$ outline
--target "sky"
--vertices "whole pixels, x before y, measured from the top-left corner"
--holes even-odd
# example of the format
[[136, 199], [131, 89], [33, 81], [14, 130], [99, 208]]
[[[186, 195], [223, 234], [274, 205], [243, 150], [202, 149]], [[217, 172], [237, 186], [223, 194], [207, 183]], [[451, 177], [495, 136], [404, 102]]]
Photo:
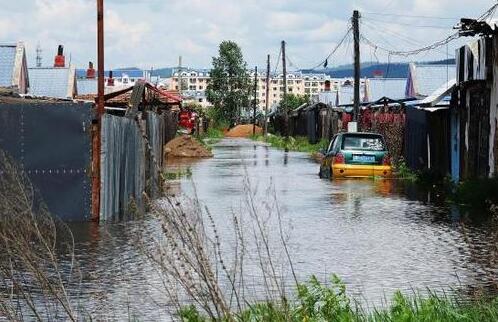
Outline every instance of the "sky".
[[[130, 67], [135, 66], [145, 69], [178, 66], [178, 57], [182, 55], [184, 67], [211, 68], [212, 57], [216, 55], [219, 43], [224, 40], [233, 40], [241, 46], [245, 59], [250, 67], [266, 68], [266, 55], [271, 54], [273, 68], [278, 57], [281, 41], [286, 40], [289, 69], [302, 69], [314, 67], [324, 60], [346, 33], [353, 10], [359, 10], [361, 14], [361, 34], [380, 47], [395, 50], [409, 50], [419, 48], [444, 38], [453, 32], [452, 28], [460, 17], [478, 17], [496, 2], [492, 0], [232, 0], [105, 0], [105, 36], [106, 68]], [[0, 43], [23, 41], [27, 47], [29, 64], [34, 65], [38, 44], [42, 50], [43, 65], [52, 65], [58, 44], [64, 44], [66, 57], [79, 68], [85, 68], [90, 60], [96, 62], [96, 0], [3, 0], [2, 9], [0, 13]], [[454, 49], [470, 39], [466, 38], [421, 55], [408, 57], [391, 57], [391, 61], [424, 61], [454, 57]], [[347, 37], [343, 45], [328, 61], [329, 67], [352, 63], [352, 48], [351, 37]], [[362, 61], [388, 61], [388, 55], [383, 51], [364, 44], [361, 48]]]

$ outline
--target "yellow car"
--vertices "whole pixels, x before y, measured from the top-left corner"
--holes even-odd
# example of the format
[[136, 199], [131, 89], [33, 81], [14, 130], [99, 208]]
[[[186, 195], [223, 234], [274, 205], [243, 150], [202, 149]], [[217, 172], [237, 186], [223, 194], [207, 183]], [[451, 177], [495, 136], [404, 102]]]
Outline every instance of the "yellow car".
[[325, 156], [321, 165], [319, 174], [321, 178], [350, 178], [381, 177], [386, 178], [391, 177], [392, 173], [391, 162], [385, 141], [382, 135], [373, 133], [338, 133], [331, 141], [327, 150], [323, 151]]

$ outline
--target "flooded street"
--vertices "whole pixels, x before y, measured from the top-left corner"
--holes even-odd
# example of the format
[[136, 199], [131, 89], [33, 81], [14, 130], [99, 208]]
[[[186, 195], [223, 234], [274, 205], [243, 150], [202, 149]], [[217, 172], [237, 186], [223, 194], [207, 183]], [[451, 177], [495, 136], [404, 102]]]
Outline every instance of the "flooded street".
[[[314, 273], [323, 281], [334, 273], [343, 279], [351, 293], [359, 295], [371, 304], [378, 304], [395, 290], [456, 290], [470, 295], [477, 289], [487, 289], [496, 284], [498, 265], [495, 256], [497, 227], [489, 220], [468, 220], [466, 212], [447, 206], [435, 206], [430, 203], [431, 196], [406, 183], [388, 180], [359, 180], [331, 181], [318, 179], [318, 166], [304, 153], [285, 152], [247, 140], [231, 140], [225, 139], [213, 147], [214, 158], [185, 162], [168, 163], [168, 172], [187, 171], [193, 175], [171, 182], [169, 193], [197, 196], [201, 203], [208, 207], [219, 230], [222, 240], [231, 240], [231, 216], [245, 207], [244, 201], [248, 189], [243, 187], [245, 178], [249, 178], [256, 201], [276, 198], [282, 212], [284, 225], [288, 228], [290, 253], [299, 279], [304, 280]], [[139, 312], [149, 319], [160, 319], [167, 315], [165, 308], [166, 296], [159, 275], [146, 262], [136, 244], [136, 237], [143, 233], [154, 235], [158, 229], [154, 221], [146, 216], [144, 219], [101, 226], [83, 225], [72, 226], [76, 239], [76, 253], [80, 262], [82, 274], [81, 296], [89, 311], [114, 310], [117, 318]], [[256, 274], [253, 283], [259, 283]]]

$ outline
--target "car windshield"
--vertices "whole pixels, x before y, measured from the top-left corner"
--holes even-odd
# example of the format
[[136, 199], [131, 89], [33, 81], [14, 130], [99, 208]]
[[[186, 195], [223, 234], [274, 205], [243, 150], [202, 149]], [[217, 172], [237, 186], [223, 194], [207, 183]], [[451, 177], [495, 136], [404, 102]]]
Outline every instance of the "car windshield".
[[361, 136], [357, 135], [353, 136], [344, 136], [343, 147], [344, 150], [364, 150], [381, 151], [385, 151], [385, 146], [382, 137], [370, 135]]

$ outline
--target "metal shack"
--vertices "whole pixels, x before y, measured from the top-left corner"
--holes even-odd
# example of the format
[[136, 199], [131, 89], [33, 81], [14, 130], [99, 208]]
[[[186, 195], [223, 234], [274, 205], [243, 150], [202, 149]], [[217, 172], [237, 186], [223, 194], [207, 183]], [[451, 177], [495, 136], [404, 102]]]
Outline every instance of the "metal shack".
[[[95, 137], [93, 97], [86, 97], [91, 101], [79, 100], [35, 99], [21, 98], [4, 91], [4, 95], [0, 95], [0, 149], [16, 160], [19, 165], [25, 172], [51, 213], [65, 221], [102, 221], [118, 219], [129, 214], [144, 210], [144, 196], [156, 197], [159, 192], [159, 172], [162, 166], [163, 145], [169, 135], [167, 127], [172, 125], [171, 107], [180, 104], [181, 99], [173, 94], [164, 92], [143, 81], [125, 90], [106, 95], [106, 112], [102, 120], [101, 137]], [[93, 181], [95, 165], [91, 161], [95, 153], [100, 154], [101, 182]], [[92, 204], [99, 201], [100, 210], [97, 216], [91, 214]], [[96, 150], [96, 141], [100, 139], [100, 150]]]
[[481, 35], [481, 38], [456, 50], [457, 66], [457, 84], [455, 99], [458, 110], [457, 116], [459, 143], [457, 147], [459, 158], [457, 165], [461, 179], [466, 179], [480, 177], [492, 177], [498, 173], [498, 135], [497, 131], [498, 117], [498, 34], [495, 23], [462, 19], [461, 33], [468, 36]]

